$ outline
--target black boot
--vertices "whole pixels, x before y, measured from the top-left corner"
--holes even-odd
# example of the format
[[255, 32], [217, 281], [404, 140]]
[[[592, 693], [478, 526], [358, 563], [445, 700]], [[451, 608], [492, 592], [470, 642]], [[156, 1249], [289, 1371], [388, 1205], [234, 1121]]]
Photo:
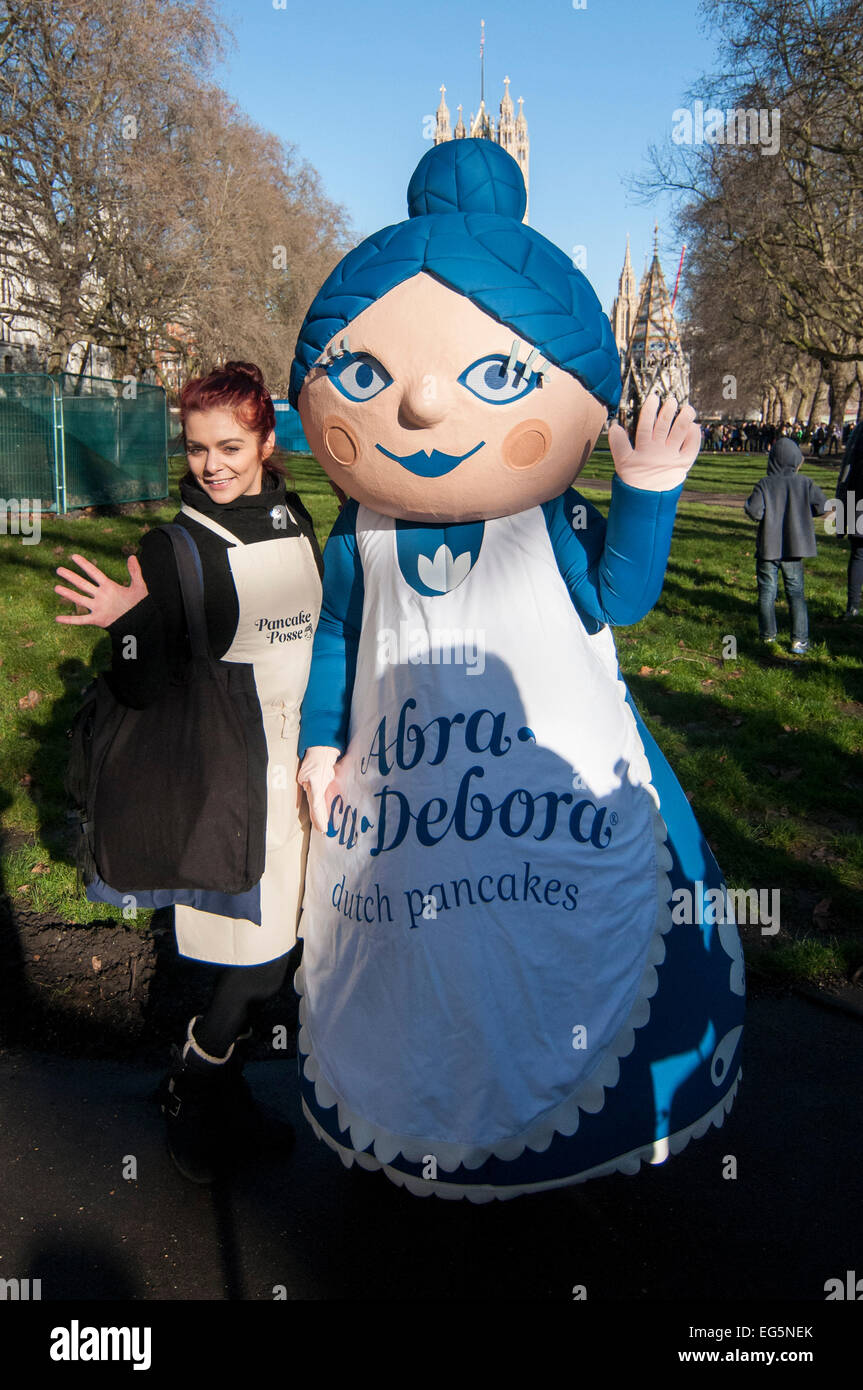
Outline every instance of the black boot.
[[194, 1037], [193, 1027], [197, 1017], [189, 1022], [186, 1040], [181, 1050], [175, 1046], [172, 1050], [174, 1064], [161, 1098], [161, 1108], [165, 1118], [167, 1146], [177, 1168], [188, 1180], [206, 1185], [228, 1174], [234, 1163], [234, 1147], [231, 1141], [231, 1106], [229, 1102], [235, 1087], [229, 1067], [234, 1049], [233, 1043], [223, 1058], [212, 1057], [201, 1049]]
[[256, 1153], [265, 1152], [284, 1156], [292, 1150], [295, 1140], [295, 1132], [292, 1126], [269, 1107], [256, 1100], [246, 1079], [242, 1073], [250, 1048], [253, 1030], [249, 1029], [236, 1039], [232, 1055], [226, 1065], [228, 1083], [225, 1101], [234, 1155], [237, 1160], [254, 1157]]

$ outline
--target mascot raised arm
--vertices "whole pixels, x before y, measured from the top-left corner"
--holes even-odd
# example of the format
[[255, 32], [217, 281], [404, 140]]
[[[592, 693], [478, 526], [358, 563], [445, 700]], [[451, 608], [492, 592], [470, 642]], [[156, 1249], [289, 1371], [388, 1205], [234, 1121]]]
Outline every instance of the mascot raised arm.
[[621, 391], [619, 360], [610, 326], [587, 279], [557, 247], [524, 223], [525, 187], [516, 161], [491, 141], [464, 139], [430, 148], [409, 182], [408, 219], [380, 230], [346, 255], [315, 296], [299, 335], [290, 386], [310, 445], [332, 482], [348, 496], [326, 547], [323, 606], [302, 715], [300, 772], [315, 825], [306, 874], [299, 1044], [303, 1108], [316, 1133], [348, 1162], [379, 1169], [413, 1192], [487, 1202], [662, 1160], [724, 1118], [739, 1084], [744, 964], [736, 927], [726, 916], [723, 878], [679, 785], [632, 702], [619, 670], [611, 628], [641, 621], [660, 596], [678, 499], [701, 439], [692, 408], [648, 398], [632, 443], [617, 423], [608, 433], [615, 471], [607, 520], [572, 487]]

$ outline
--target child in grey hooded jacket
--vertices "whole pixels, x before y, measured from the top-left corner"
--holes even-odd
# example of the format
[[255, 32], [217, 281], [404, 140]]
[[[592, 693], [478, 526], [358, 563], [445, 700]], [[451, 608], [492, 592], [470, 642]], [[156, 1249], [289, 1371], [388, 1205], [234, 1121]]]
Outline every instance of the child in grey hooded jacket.
[[777, 636], [775, 606], [780, 568], [789, 606], [791, 621], [792, 653], [802, 656], [808, 649], [808, 612], [805, 598], [803, 559], [817, 554], [813, 516], [824, 514], [828, 507], [825, 495], [808, 477], [798, 472], [803, 456], [798, 444], [782, 435], [769, 450], [767, 474], [758, 481], [743, 507], [748, 515], [759, 524], [756, 548], [756, 569], [758, 588], [759, 635], [763, 642], [774, 642]]

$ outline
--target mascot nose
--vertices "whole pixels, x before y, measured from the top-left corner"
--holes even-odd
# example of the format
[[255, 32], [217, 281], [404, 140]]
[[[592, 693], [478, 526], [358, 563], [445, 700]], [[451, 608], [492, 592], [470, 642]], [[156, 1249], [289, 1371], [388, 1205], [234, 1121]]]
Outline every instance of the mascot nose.
[[404, 386], [399, 407], [399, 423], [409, 427], [419, 428], [433, 425], [444, 419], [448, 412], [449, 405], [448, 396], [438, 378], [430, 373], [413, 382]]

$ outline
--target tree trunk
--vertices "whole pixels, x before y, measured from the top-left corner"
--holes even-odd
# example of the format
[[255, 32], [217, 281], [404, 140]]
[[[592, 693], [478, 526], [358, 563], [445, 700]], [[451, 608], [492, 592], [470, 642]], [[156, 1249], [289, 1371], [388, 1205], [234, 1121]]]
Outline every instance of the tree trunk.
[[793, 395], [792, 390], [787, 384], [783, 387], [780, 387], [778, 391], [781, 407], [781, 418], [782, 422], [791, 422], [795, 417], [792, 411], [792, 403]]
[[814, 419], [820, 393], [823, 374], [823, 368], [819, 363], [818, 374], [807, 419], [806, 424], [807, 428], [811, 431], [815, 426], [815, 421]]
[[64, 370], [68, 352], [68, 343], [66, 335], [62, 330], [56, 330], [52, 336], [47, 355], [47, 372], [51, 375], [58, 375]]
[[835, 424], [841, 429], [843, 424], [846, 405], [851, 393], [851, 389], [856, 377], [856, 370], [854, 364], [844, 363], [832, 363], [825, 374], [828, 381], [828, 395], [830, 415], [829, 424], [831, 429]]
[[76, 396], [81, 394], [83, 378], [91, 355], [92, 343], [88, 342], [85, 352], [82, 357], [82, 362], [78, 375], [74, 393]]

